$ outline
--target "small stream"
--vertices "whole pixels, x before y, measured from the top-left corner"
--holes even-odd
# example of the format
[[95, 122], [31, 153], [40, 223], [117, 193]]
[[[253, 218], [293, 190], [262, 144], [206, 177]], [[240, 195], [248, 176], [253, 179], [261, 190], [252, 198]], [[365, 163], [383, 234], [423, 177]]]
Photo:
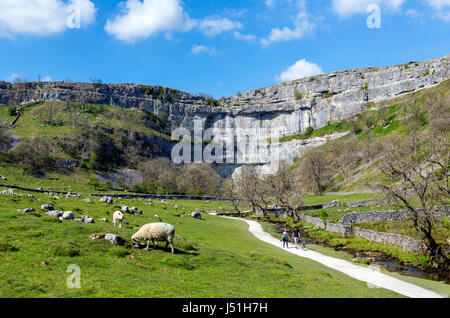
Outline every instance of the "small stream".
[[[345, 246], [338, 246], [334, 247], [318, 241], [310, 237], [305, 228], [299, 228], [301, 242], [305, 242], [305, 244], [314, 244], [332, 248], [337, 251], [345, 252], [353, 255], [354, 259], [366, 264], [372, 264], [377, 265], [391, 272], [398, 273], [402, 275], [438, 281], [444, 281], [448, 284], [450, 283], [449, 274], [447, 273], [428, 273], [421, 269], [411, 265], [405, 265], [401, 264], [387, 255], [379, 252], [365, 251], [359, 251], [351, 249]], [[272, 224], [276, 225], [276, 230], [281, 236], [285, 228], [288, 230], [290, 239], [292, 236], [292, 229], [283, 222], [272, 222]]]

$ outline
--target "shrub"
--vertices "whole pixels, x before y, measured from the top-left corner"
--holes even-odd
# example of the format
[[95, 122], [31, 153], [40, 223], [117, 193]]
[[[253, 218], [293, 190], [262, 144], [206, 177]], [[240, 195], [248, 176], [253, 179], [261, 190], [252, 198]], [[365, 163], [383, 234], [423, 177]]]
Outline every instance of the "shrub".
[[301, 100], [303, 97], [303, 95], [300, 91], [296, 90], [295, 93], [296, 100]]
[[308, 137], [312, 135], [314, 131], [314, 129], [310, 126], [308, 126], [305, 131], [304, 134], [305, 137]]
[[31, 138], [22, 139], [13, 151], [11, 155], [16, 162], [20, 166], [26, 170], [32, 172], [38, 172], [42, 170], [54, 168], [55, 166], [55, 161], [52, 155], [54, 149], [52, 145], [43, 139], [39, 137], [35, 137]]

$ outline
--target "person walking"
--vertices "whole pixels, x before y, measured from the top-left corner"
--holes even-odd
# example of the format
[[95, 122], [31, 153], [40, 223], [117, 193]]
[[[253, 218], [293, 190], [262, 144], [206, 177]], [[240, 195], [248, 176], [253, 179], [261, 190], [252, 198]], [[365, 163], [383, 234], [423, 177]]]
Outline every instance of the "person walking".
[[283, 244], [283, 248], [289, 248], [288, 246], [289, 238], [288, 234], [287, 229], [284, 229], [284, 231], [282, 237]]
[[297, 228], [295, 228], [292, 235], [292, 239], [294, 240], [295, 244], [295, 248], [298, 249], [299, 241], [300, 237], [299, 233], [299, 229]]

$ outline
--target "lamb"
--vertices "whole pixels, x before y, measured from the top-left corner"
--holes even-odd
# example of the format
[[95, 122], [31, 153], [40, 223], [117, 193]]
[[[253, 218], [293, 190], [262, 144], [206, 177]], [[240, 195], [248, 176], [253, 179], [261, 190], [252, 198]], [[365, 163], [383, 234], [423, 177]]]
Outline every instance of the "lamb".
[[120, 211], [116, 211], [115, 213], [114, 211], [113, 218], [113, 223], [115, 227], [117, 222], [118, 224], [119, 222], [119, 228], [123, 227], [122, 226], [122, 222], [124, 218], [124, 213], [123, 213]]
[[135, 233], [132, 237], [132, 243], [136, 246], [140, 246], [140, 241], [148, 242], [147, 243], [146, 251], [148, 251], [150, 242], [151, 240], [153, 244], [153, 248], [155, 248], [155, 241], [166, 242], [166, 249], [169, 243], [171, 246], [171, 251], [174, 255], [174, 248], [173, 241], [175, 233], [175, 229], [172, 225], [165, 223], [151, 223], [145, 225], [141, 227], [139, 231]]

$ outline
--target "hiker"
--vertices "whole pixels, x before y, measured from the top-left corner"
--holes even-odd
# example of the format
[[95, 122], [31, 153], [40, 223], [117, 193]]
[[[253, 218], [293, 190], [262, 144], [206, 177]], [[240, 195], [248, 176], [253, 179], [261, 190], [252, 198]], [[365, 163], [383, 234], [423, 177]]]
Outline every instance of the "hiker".
[[297, 228], [295, 228], [292, 235], [292, 239], [294, 240], [295, 244], [295, 248], [298, 249], [299, 237], [300, 239], [299, 233], [299, 229]]
[[286, 248], [288, 248], [288, 243], [289, 239], [288, 238], [288, 234], [286, 229], [285, 228], [282, 236], [283, 246], [284, 249], [286, 245]]

